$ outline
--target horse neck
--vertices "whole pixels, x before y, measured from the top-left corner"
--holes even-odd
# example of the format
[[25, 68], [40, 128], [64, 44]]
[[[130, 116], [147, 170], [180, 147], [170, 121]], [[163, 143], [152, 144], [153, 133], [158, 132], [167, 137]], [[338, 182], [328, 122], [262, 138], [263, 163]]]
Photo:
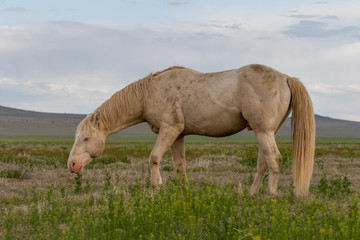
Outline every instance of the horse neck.
[[113, 134], [131, 126], [139, 123], [144, 122], [143, 115], [144, 101], [142, 92], [136, 89], [132, 89], [132, 91], [137, 91], [129, 93], [129, 89], [125, 89], [116, 93], [109, 99], [99, 107], [96, 111], [100, 112], [103, 128], [107, 136]]

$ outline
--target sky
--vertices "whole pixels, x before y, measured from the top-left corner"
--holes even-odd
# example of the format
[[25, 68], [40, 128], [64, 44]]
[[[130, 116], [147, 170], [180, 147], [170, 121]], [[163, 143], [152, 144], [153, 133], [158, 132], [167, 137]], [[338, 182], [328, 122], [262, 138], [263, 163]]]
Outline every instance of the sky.
[[114, 93], [129, 84], [149, 74], [174, 65], [180, 65], [202, 72], [213, 72], [237, 68], [253, 63], [264, 64], [291, 76], [298, 77], [307, 88], [313, 101], [315, 114], [349, 120], [360, 121], [360, 0], [305, 0], [301, 1], [277, 0], [182, 0], [175, 1], [165, 0], [61, 0], [0, 0], [0, 105], [10, 107], [46, 112], [69, 113], [90, 113]]

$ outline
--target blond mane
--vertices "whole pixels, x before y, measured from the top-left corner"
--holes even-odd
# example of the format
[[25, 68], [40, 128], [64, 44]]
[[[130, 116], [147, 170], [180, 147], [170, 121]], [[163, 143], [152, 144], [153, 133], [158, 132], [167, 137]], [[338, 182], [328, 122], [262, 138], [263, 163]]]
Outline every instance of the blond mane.
[[155, 73], [151, 73], [144, 78], [132, 83], [114, 94], [106, 101], [99, 107], [94, 111], [92, 115], [99, 115], [99, 118], [104, 127], [107, 128], [113, 126], [117, 122], [121, 121], [123, 115], [132, 114], [133, 108], [133, 103], [142, 103], [147, 100], [148, 92], [156, 86], [156, 78], [161, 74], [170, 70], [177, 69], [182, 69], [185, 67], [177, 66], [173, 66], [161, 71]]
[[173, 66], [161, 71], [155, 73], [151, 73], [147, 76], [137, 81], [132, 83], [114, 94], [99, 107], [94, 111], [94, 115], [100, 114], [100, 119], [103, 124], [105, 128], [112, 126], [116, 122], [121, 121], [121, 115], [127, 115], [132, 113], [132, 108], [134, 103], [140, 103], [146, 101], [148, 94], [149, 90], [156, 86], [156, 77], [165, 72], [175, 69], [182, 69], [185, 67], [177, 66]]
[[164, 73], [170, 70], [177, 69], [185, 69], [185, 67], [181, 66], [174, 66], [170, 67], [164, 70], [156, 72], [155, 74], [151, 73], [146, 77], [156, 77], [163, 73]]
[[153, 78], [148, 76], [133, 83], [120, 90], [114, 94], [92, 113], [95, 115], [99, 115], [99, 118], [105, 128], [113, 126], [117, 122], [121, 121], [123, 115], [127, 115], [133, 113], [132, 109], [133, 103], [140, 103], [147, 99], [147, 93], [154, 84]]

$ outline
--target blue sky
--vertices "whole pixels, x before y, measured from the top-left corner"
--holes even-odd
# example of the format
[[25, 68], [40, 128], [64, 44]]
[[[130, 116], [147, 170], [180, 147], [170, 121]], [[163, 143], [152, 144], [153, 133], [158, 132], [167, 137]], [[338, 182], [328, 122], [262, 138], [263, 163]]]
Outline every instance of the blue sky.
[[252, 63], [259, 63], [267, 65], [287, 74], [301, 79], [308, 89], [313, 100], [315, 112], [322, 115], [338, 118], [360, 121], [360, 1], [329, 1], [323, 0], [299, 1], [201, 0], [174, 1], [164, 0], [110, 0], [98, 1], [90, 0], [56, 1], [0, 0], [0, 105], [40, 111], [76, 113], [90, 113], [116, 91], [150, 73], [175, 65], [181, 65], [204, 72], [218, 71], [236, 68]]

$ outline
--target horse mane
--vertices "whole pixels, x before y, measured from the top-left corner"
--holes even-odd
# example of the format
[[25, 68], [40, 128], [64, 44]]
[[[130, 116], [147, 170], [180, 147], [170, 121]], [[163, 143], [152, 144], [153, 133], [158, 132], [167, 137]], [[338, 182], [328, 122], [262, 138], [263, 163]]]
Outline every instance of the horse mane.
[[105, 128], [111, 127], [114, 123], [120, 121], [123, 115], [130, 115], [133, 111], [133, 103], [142, 103], [145, 99], [147, 97], [147, 93], [154, 84], [153, 78], [149, 77], [149, 76], [132, 83], [124, 88], [120, 90], [115, 93], [99, 107], [93, 112], [94, 115], [98, 115], [102, 123]]
[[124, 88], [115, 93], [99, 107], [90, 115], [98, 116], [102, 123], [105, 128], [109, 128], [122, 119], [122, 115], [128, 115], [133, 113], [133, 103], [143, 103], [147, 100], [148, 92], [156, 86], [156, 78], [161, 74], [170, 70], [177, 69], [182, 69], [185, 67], [177, 66], [173, 66], [161, 71], [155, 73], [151, 73], [144, 78], [130, 84]]
[[185, 69], [185, 67], [176, 65], [177, 66], [173, 66], [161, 71], [156, 72], [155, 74], [151, 73], [146, 77], [156, 77], [165, 72], [170, 71], [168, 70], [181, 69]]

